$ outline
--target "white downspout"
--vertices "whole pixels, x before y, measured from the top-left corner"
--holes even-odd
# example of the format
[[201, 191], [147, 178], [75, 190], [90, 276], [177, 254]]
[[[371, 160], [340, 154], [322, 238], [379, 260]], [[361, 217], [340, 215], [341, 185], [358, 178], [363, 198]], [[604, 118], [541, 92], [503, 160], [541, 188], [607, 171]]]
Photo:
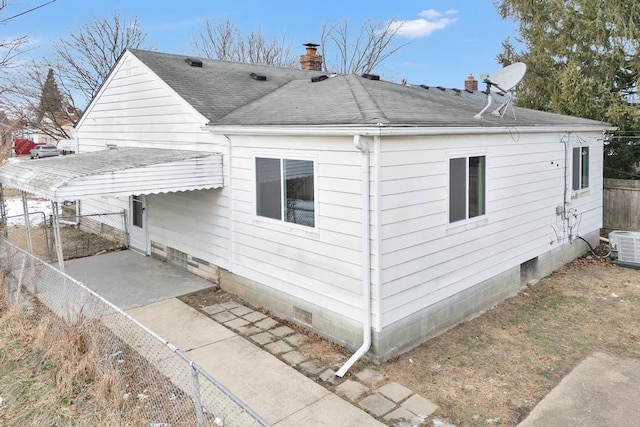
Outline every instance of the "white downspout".
[[366, 144], [362, 142], [361, 135], [354, 135], [353, 142], [356, 148], [361, 151], [363, 155], [362, 168], [362, 193], [363, 197], [362, 208], [362, 257], [363, 271], [362, 275], [363, 297], [363, 342], [361, 346], [340, 369], [336, 372], [336, 376], [343, 377], [353, 364], [359, 360], [369, 350], [371, 343], [371, 313], [372, 309], [371, 300], [371, 262], [370, 239], [370, 159], [369, 150]]

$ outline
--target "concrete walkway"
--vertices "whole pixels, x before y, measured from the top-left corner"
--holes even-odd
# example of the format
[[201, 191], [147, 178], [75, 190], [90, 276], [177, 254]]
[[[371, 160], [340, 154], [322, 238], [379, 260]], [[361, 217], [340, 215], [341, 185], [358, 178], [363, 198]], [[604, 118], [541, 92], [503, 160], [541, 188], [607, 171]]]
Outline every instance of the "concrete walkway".
[[131, 316], [179, 348], [188, 356], [207, 371], [269, 423], [275, 426], [380, 426], [384, 425], [365, 412], [344, 400], [257, 346], [177, 299], [173, 298], [129, 310]]
[[519, 427], [543, 427], [552, 426], [575, 427], [599, 427], [603, 426], [634, 427], [640, 425], [640, 406], [638, 400], [640, 393], [640, 361], [633, 359], [625, 359], [602, 353], [594, 353], [579, 364], [535, 407]]

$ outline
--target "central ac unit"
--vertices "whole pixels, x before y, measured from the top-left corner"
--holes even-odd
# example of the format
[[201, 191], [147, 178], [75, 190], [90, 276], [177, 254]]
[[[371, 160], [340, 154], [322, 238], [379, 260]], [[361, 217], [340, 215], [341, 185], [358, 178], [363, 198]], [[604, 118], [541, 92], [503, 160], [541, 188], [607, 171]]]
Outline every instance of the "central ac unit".
[[640, 268], [640, 232], [632, 231], [613, 231], [609, 233], [609, 243], [611, 251], [611, 256], [615, 263], [635, 268]]

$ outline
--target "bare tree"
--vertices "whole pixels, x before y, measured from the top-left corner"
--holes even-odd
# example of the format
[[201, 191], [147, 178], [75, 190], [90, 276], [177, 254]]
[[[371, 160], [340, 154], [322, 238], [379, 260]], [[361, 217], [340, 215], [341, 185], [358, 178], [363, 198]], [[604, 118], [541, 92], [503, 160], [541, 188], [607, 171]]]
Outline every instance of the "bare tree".
[[[348, 23], [346, 20], [336, 24], [328, 25], [323, 25], [321, 35], [321, 51], [325, 62], [324, 66], [326, 70], [342, 74], [352, 73], [357, 74], [369, 73], [384, 61], [409, 43], [396, 44], [396, 37], [403, 27], [396, 22], [382, 22], [366, 21], [357, 35], [351, 36]], [[334, 52], [334, 61], [327, 61], [327, 52]]]
[[280, 40], [275, 38], [270, 41], [266, 40], [261, 31], [252, 32], [245, 37], [236, 26], [229, 21], [218, 23], [213, 23], [207, 20], [204, 28], [198, 35], [194, 44], [199, 54], [208, 58], [213, 59], [280, 66], [297, 66], [297, 58], [291, 54], [291, 45], [284, 36]]
[[[0, 96], [4, 94], [7, 91], [11, 89], [11, 85], [8, 81], [8, 72], [15, 64], [16, 57], [21, 53], [21, 48], [27, 44], [28, 40], [27, 36], [19, 36], [12, 39], [0, 39]], [[0, 0], [0, 13], [4, 10], [7, 5], [6, 0]], [[1, 21], [5, 22], [6, 20]]]
[[71, 89], [79, 92], [85, 101], [89, 102], [95, 95], [122, 53], [127, 48], [140, 48], [146, 40], [146, 34], [140, 27], [136, 18], [129, 20], [124, 19], [115, 11], [111, 17], [102, 19], [95, 19], [76, 31], [69, 34], [67, 38], [62, 38], [54, 47], [55, 62], [53, 66], [57, 69], [60, 77]]

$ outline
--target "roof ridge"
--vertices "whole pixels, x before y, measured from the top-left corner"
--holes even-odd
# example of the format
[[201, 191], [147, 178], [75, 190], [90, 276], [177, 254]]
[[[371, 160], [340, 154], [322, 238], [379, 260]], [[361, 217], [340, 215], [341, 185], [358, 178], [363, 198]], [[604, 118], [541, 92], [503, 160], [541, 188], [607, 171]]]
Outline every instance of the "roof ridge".
[[[361, 77], [354, 75], [344, 75], [345, 79], [350, 91], [351, 91], [354, 101], [360, 111], [364, 123], [390, 123], [390, 120], [388, 119], [379, 105], [371, 95], [365, 86]], [[355, 86], [357, 83], [357, 89]]]

